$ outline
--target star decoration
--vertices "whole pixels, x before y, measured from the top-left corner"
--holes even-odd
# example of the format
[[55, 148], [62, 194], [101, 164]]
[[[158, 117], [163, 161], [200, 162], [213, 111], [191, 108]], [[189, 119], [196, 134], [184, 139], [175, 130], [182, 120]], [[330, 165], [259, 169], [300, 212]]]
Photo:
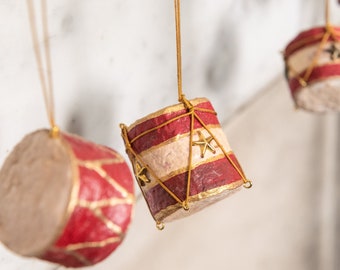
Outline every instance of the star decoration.
[[215, 139], [211, 136], [210, 136], [207, 138], [206, 139], [202, 133], [203, 132], [198, 131], [199, 140], [194, 142], [193, 143], [194, 147], [196, 145], [200, 147], [201, 153], [201, 158], [204, 158], [204, 156], [207, 150], [209, 150], [213, 153], [214, 153], [215, 155], [216, 151], [215, 147], [210, 143]]
[[140, 182], [141, 186], [145, 186], [147, 184], [145, 183], [150, 183], [151, 181], [146, 175], [147, 171], [146, 167], [141, 166], [138, 161], [137, 163], [136, 161], [135, 166], [135, 174], [138, 181]]
[[337, 45], [336, 47], [336, 43], [332, 43], [331, 47], [325, 50], [324, 51], [329, 53], [330, 55], [331, 60], [334, 61], [340, 59], [340, 49]]

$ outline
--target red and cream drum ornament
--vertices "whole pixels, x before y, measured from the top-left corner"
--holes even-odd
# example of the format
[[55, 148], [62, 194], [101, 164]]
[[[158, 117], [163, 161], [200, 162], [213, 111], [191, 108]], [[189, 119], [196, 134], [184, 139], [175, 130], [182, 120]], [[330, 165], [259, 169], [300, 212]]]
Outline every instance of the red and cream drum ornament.
[[5, 162], [0, 172], [0, 241], [11, 250], [23, 256], [35, 257], [63, 265], [67, 267], [79, 267], [92, 265], [99, 262], [105, 258], [119, 246], [123, 239], [129, 225], [134, 201], [132, 176], [126, 163], [118, 153], [106, 147], [94, 144], [76, 136], [60, 132], [56, 138], [51, 138], [49, 130], [39, 130], [28, 135], [16, 146]]
[[226, 197], [237, 190], [242, 186], [251, 187], [251, 182], [246, 179], [240, 166], [223, 132], [211, 103], [206, 98], [199, 98], [164, 108], [137, 121], [128, 127], [121, 123], [122, 133], [128, 155], [133, 165], [136, 178], [153, 217], [159, 229], [163, 229], [164, 223], [190, 215]]
[[329, 26], [327, 27], [319, 27], [308, 30], [301, 33], [293, 40], [288, 44], [284, 52], [284, 57], [286, 68], [286, 76], [296, 107], [315, 112], [340, 111], [340, 27]]

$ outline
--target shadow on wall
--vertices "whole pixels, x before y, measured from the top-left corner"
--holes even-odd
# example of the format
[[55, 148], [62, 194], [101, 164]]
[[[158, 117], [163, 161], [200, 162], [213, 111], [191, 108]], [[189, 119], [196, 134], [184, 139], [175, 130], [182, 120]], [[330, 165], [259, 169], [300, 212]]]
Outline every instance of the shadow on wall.
[[[105, 145], [109, 145], [112, 141], [113, 127], [114, 118], [113, 120], [113, 111], [114, 105], [113, 96], [109, 95], [110, 91], [105, 91], [99, 86], [95, 87], [85, 87], [80, 90], [81, 94], [74, 102], [73, 110], [68, 117], [68, 122], [66, 125], [68, 132], [74, 133], [94, 142]], [[97, 90], [101, 88], [101, 92]]]

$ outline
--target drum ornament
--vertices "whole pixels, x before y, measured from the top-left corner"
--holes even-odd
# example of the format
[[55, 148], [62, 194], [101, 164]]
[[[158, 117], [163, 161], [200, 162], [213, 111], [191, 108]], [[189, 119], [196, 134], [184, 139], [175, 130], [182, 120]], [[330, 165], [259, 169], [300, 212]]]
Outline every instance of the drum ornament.
[[285, 73], [296, 108], [300, 108], [314, 112], [340, 111], [340, 28], [330, 24], [329, 19], [329, 1], [326, 0], [326, 27], [316, 27], [300, 33], [297, 37], [288, 44], [284, 52]]
[[174, 0], [175, 10], [176, 38], [177, 68], [178, 100], [179, 104], [167, 107], [136, 121], [135, 123], [128, 127], [124, 124], [120, 125], [127, 153], [132, 164], [137, 182], [146, 201], [158, 229], [162, 230], [165, 223], [192, 214], [224, 198], [241, 186], [249, 188], [253, 185], [245, 176], [221, 128], [215, 112], [209, 101], [203, 97], [188, 101], [182, 91], [182, 68], [180, 18], [180, 0]]
[[47, 114], [50, 125], [50, 130], [45, 129], [34, 132], [26, 136], [14, 149], [6, 159], [0, 171], [1, 184], [0, 189], [0, 241], [11, 250], [22, 256], [35, 257], [68, 267], [80, 267], [94, 265], [109, 256], [122, 242], [131, 221], [134, 202], [134, 192], [132, 175], [127, 164], [121, 156], [113, 150], [106, 147], [89, 142], [77, 136], [61, 132], [55, 122], [54, 113], [53, 85], [52, 80], [50, 50], [47, 25], [47, 0], [41, 0], [42, 30], [44, 40], [43, 44], [45, 53], [43, 57], [38, 39], [33, 0], [27, 0], [28, 12], [35, 55]]

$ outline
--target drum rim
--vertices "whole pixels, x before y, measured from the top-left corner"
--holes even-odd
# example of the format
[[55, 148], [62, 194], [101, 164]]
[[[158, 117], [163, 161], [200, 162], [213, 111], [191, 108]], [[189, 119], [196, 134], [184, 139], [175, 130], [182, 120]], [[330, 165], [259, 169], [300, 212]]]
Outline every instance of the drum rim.
[[[226, 193], [224, 196], [208, 204], [201, 209], [218, 202], [231, 195], [229, 192], [236, 192], [239, 188], [243, 186], [244, 182], [241, 178], [229, 184], [224, 185], [204, 191], [197, 194], [189, 197], [189, 203], [196, 203], [204, 200], [208, 198], [214, 197], [220, 194]], [[170, 222], [182, 218], [182, 217], [171, 219], [172, 214], [184, 209], [181, 204], [177, 203], [170, 205], [153, 215], [154, 219], [160, 222]], [[185, 216], [188, 216], [194, 214], [200, 211], [200, 210], [189, 213]], [[170, 219], [167, 218], [170, 217]]]
[[[147, 115], [137, 120], [127, 127], [127, 132], [130, 132], [133, 128], [142, 123], [146, 121], [164, 114], [168, 114], [174, 112], [185, 109], [184, 104], [182, 103], [178, 103], [176, 104], [170, 105]], [[189, 100], [189, 101], [193, 106], [206, 102], [210, 102], [207, 98], [203, 97], [199, 97]]]

